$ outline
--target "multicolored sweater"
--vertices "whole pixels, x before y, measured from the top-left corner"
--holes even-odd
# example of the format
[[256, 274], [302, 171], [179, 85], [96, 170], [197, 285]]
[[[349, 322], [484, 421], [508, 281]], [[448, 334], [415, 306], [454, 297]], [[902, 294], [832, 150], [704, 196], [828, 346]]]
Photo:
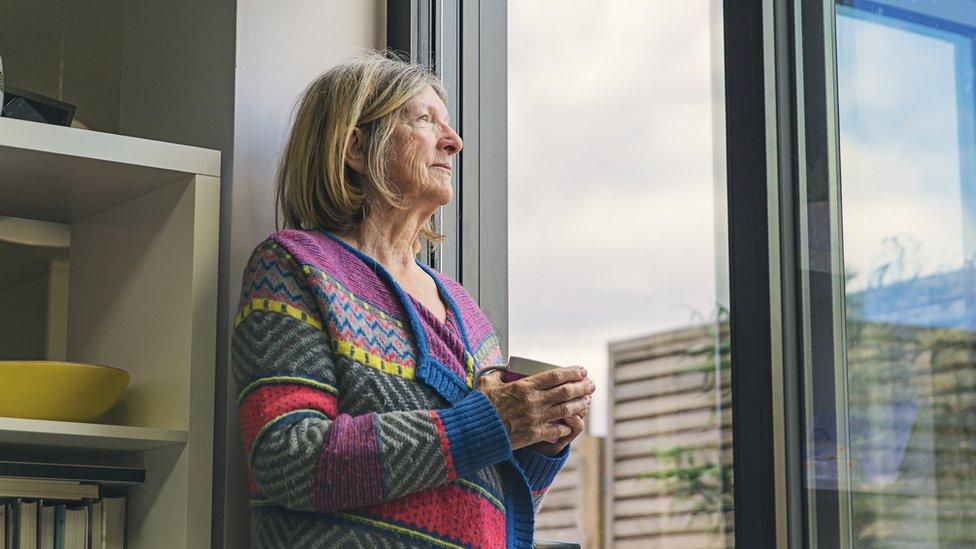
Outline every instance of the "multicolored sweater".
[[255, 248], [243, 276], [241, 303], [232, 339], [232, 357], [252, 501], [252, 545], [256, 547], [532, 547], [534, 512], [569, 452], [551, 458], [526, 448], [514, 451], [496, 409], [482, 393], [471, 388], [474, 371], [502, 359], [496, 333], [474, 300], [460, 284], [420, 264], [434, 279], [449, 316], [443, 322], [403, 290], [381, 264], [326, 231], [285, 230], [276, 233]]

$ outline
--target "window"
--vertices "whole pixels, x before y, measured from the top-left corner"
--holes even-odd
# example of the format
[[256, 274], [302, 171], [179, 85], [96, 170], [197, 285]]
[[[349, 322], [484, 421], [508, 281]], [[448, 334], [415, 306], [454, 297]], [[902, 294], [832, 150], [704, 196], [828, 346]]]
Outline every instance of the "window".
[[509, 353], [561, 364], [585, 366], [599, 386], [589, 419], [588, 433], [574, 445], [571, 460], [556, 481], [537, 518], [537, 537], [581, 541], [587, 547], [727, 547], [732, 544], [730, 368], [728, 339], [724, 160], [721, 36], [711, 34], [721, 13], [706, 1], [678, 3], [635, 1], [604, 2], [597, 11], [590, 4], [535, 0], [508, 4], [508, 195]]
[[976, 302], [973, 285], [976, 137], [973, 46], [976, 33], [976, 9], [954, 9], [963, 4], [847, 0], [838, 3], [825, 28], [836, 36], [836, 96], [836, 161], [839, 177], [821, 181], [814, 175], [800, 186], [800, 205], [807, 214], [801, 262], [809, 352], [803, 369], [806, 409], [803, 425], [810, 542], [859, 547], [902, 545], [934, 547], [973, 546], [976, 538], [971, 502], [976, 493], [976, 380], [972, 375], [976, 353]]

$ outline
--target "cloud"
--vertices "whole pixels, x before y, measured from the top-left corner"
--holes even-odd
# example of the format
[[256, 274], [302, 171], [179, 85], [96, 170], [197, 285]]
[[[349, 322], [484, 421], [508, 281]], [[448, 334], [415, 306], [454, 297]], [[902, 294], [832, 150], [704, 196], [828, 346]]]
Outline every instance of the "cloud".
[[695, 309], [706, 315], [715, 307], [716, 281], [711, 77], [709, 2], [606, 1], [596, 10], [590, 1], [535, 1], [509, 2], [509, 264], [511, 352], [560, 363], [587, 365], [600, 385], [594, 407], [595, 432], [605, 432], [607, 342], [691, 324]]
[[967, 254], [964, 239], [964, 213], [973, 207], [963, 203], [960, 164], [956, 48], [944, 39], [842, 16], [838, 22], [838, 58], [844, 251], [846, 268], [858, 275], [848, 286], [848, 291], [862, 290], [873, 272], [891, 255], [886, 241], [894, 236], [909, 245], [905, 276], [930, 274], [959, 267]]

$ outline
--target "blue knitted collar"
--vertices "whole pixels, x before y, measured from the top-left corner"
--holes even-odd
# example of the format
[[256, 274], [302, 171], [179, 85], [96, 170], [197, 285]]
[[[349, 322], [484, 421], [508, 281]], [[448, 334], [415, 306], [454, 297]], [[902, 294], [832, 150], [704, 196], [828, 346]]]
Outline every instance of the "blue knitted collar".
[[[458, 402], [472, 390], [469, 386], [445, 365], [431, 356], [428, 339], [417, 310], [408, 295], [384, 266], [372, 257], [347, 243], [327, 230], [319, 228], [320, 232], [356, 256], [375, 272], [388, 284], [406, 312], [411, 333], [420, 355], [417, 360], [416, 375], [418, 379], [433, 389], [443, 398], [451, 404]], [[465, 349], [469, 355], [473, 356], [463, 319], [456, 303], [448, 290], [434, 270], [417, 260], [417, 264], [434, 280], [441, 298], [457, 319]]]

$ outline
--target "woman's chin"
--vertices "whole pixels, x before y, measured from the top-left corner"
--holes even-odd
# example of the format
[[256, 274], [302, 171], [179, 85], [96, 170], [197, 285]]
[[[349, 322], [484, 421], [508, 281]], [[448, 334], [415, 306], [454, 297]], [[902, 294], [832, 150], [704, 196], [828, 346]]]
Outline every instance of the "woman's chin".
[[453, 189], [449, 182], [446, 186], [442, 183], [437, 183], [430, 186], [424, 195], [425, 201], [435, 204], [439, 207], [448, 204], [453, 198]]

